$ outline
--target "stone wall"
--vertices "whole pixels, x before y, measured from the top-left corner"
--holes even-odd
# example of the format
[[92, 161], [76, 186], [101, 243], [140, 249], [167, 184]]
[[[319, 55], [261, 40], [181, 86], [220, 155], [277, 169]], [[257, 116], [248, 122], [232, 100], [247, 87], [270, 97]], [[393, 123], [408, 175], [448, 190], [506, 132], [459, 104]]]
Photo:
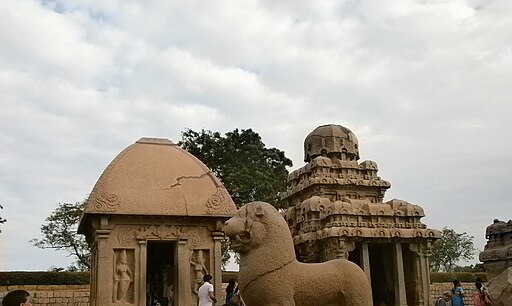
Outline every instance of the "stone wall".
[[[32, 295], [32, 304], [35, 306], [89, 306], [88, 302], [89, 298], [89, 285], [34, 285], [32, 286], [0, 286], [0, 299], [4, 297], [7, 292], [18, 289], [26, 290]], [[435, 298], [441, 296], [443, 292], [451, 290], [452, 283], [435, 283], [430, 286], [432, 301], [435, 301]], [[473, 306], [473, 302], [471, 298], [471, 294], [474, 290], [474, 283], [461, 283], [466, 294], [465, 301], [465, 305], [469, 306]], [[222, 293], [224, 293], [226, 284], [223, 284]]]
[[89, 285], [29, 285], [25, 286], [0, 286], [0, 300], [10, 291], [20, 289], [28, 291], [32, 297], [31, 301], [33, 306], [89, 306]]

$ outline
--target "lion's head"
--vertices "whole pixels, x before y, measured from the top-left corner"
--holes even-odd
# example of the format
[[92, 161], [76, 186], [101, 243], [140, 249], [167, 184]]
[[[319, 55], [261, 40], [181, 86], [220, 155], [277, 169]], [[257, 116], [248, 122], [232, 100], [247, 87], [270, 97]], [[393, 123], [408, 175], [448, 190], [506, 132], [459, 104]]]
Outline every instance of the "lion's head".
[[288, 228], [284, 219], [274, 207], [267, 203], [263, 202], [252, 202], [241, 207], [232, 218], [225, 222], [223, 230], [227, 237], [229, 237], [232, 249], [239, 253], [245, 253], [252, 249], [257, 248], [266, 241], [269, 227], [280, 227], [285, 229], [287, 235], [290, 235]]

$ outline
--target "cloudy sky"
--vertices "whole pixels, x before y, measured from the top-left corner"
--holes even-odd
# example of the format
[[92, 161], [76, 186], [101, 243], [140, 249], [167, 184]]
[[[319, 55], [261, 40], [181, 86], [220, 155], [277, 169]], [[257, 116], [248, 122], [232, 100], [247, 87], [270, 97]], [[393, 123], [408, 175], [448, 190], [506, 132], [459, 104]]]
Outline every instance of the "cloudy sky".
[[430, 227], [440, 229], [445, 226], [474, 235], [476, 248], [483, 249], [485, 228], [495, 218], [512, 219], [512, 140], [512, 2], [507, 0], [270, 1], [66, 0], [1, 0], [0, 8], [0, 202], [4, 207], [0, 215], [9, 221], [0, 227], [0, 270], [45, 270], [53, 266], [67, 266], [72, 260], [63, 253], [33, 247], [28, 241], [39, 236], [39, 226], [60, 202], [76, 202], [86, 198], [102, 171], [122, 149], [144, 136], [163, 137], [178, 141], [182, 130], [189, 128], [226, 132], [238, 128], [254, 128], [268, 146], [284, 150], [294, 163], [293, 169], [303, 166], [303, 140], [310, 131], [321, 124], [336, 123], [350, 128], [359, 138], [362, 160], [369, 159], [378, 162], [381, 177], [393, 183], [385, 199], [400, 198], [422, 206], [428, 216], [422, 220]]

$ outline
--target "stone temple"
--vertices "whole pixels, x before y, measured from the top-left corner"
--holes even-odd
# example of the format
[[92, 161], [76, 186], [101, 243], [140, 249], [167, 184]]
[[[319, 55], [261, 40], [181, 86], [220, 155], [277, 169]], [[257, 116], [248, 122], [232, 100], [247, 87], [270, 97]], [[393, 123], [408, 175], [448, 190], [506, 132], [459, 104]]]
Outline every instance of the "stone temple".
[[304, 140], [304, 160], [307, 164], [289, 175], [289, 187], [281, 198], [285, 207], [290, 207], [283, 213], [291, 231], [298, 259], [303, 262], [321, 262], [337, 258], [346, 258], [358, 264], [365, 272], [371, 282], [374, 305], [419, 306], [431, 305], [429, 290], [430, 281], [428, 260], [432, 242], [442, 236], [438, 230], [429, 229], [420, 220], [426, 215], [421, 207], [402, 200], [394, 199], [383, 202], [386, 190], [392, 185], [377, 175], [378, 169], [376, 162], [367, 160], [359, 163], [359, 146], [357, 138], [349, 129], [339, 125], [324, 125], [313, 130]]
[[167, 139], [143, 138], [121, 152], [107, 167], [92, 190], [79, 226], [79, 233], [84, 234], [91, 247], [91, 270], [90, 305], [98, 306], [121, 305], [152, 305], [157, 299], [162, 306], [173, 305], [197, 305], [197, 290], [204, 274], [214, 275], [213, 282], [218, 300], [222, 299], [221, 262], [221, 242], [224, 236], [222, 229], [224, 221], [230, 218], [236, 210], [235, 204], [222, 184], [202, 162]]
[[495, 219], [493, 223], [486, 228], [486, 237], [488, 241], [484, 248], [484, 251], [480, 252], [479, 258], [484, 264], [484, 266], [488, 279], [493, 278], [509, 268], [512, 267], [512, 220], [506, 222]]

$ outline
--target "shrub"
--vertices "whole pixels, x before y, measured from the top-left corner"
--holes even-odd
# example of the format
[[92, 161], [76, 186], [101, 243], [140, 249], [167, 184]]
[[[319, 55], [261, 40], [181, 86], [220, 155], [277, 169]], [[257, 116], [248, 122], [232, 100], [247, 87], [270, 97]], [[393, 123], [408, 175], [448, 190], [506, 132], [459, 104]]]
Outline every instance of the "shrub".
[[44, 271], [38, 272], [17, 272], [0, 272], [0, 286], [17, 285], [87, 285], [90, 281], [90, 272], [48, 272]]
[[473, 273], [467, 272], [431, 272], [430, 275], [431, 283], [437, 283], [452, 282], [455, 278], [463, 282], [470, 283], [475, 282], [476, 278], [481, 278], [483, 282], [487, 282], [487, 278], [485, 272], [477, 272]]
[[233, 278], [238, 280], [238, 272], [234, 271], [223, 271], [222, 274], [222, 282], [224, 283], [228, 283], [229, 279]]

